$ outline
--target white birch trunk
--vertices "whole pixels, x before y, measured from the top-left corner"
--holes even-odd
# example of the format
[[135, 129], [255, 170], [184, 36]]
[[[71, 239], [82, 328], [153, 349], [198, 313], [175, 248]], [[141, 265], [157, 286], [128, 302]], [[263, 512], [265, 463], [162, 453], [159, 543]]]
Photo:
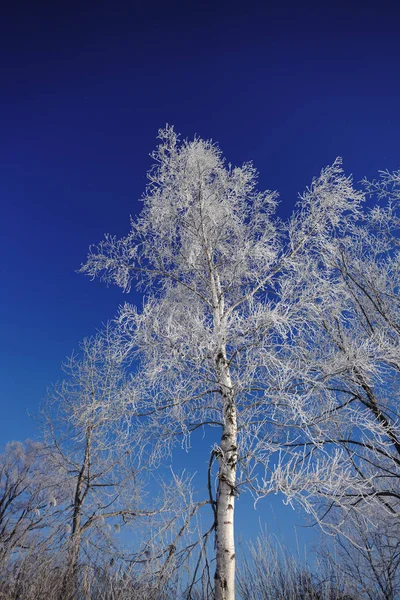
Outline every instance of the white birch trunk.
[[[216, 500], [216, 511], [215, 538], [216, 554], [215, 589], [214, 594], [215, 600], [235, 600], [235, 551], [234, 528], [234, 511], [237, 459], [237, 413], [225, 344], [222, 342], [216, 358], [216, 368], [217, 382], [222, 398], [223, 427], [217, 459], [219, 464], [218, 485]], [[214, 325], [215, 331], [220, 332], [224, 317], [224, 299], [217, 270], [213, 267], [212, 252], [209, 246], [206, 251], [210, 275], [210, 279], [214, 311]]]
[[218, 477], [219, 481], [216, 502], [216, 561], [215, 584], [215, 600], [235, 600], [235, 551], [234, 528], [234, 509], [237, 459], [237, 421], [235, 401], [228, 367], [226, 359], [225, 352], [221, 352], [217, 360], [217, 370], [220, 376], [221, 393], [223, 400], [223, 410], [224, 424], [220, 444], [220, 451], [217, 455], [219, 466]]

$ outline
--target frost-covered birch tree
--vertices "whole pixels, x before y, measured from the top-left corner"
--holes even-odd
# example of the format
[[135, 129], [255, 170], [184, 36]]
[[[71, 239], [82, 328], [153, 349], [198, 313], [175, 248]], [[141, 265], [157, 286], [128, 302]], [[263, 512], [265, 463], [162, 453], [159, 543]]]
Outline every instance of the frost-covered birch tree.
[[[226, 164], [216, 144], [198, 138], [181, 142], [171, 126], [159, 132], [160, 143], [153, 155], [154, 162], [140, 215], [132, 219], [130, 233], [120, 240], [109, 235], [97, 246], [91, 248], [83, 272], [129, 291], [134, 281], [143, 292], [143, 308], [125, 304], [117, 315], [118, 350], [134, 359], [135, 371], [130, 383], [136, 442], [154, 464], [169, 454], [178, 442], [189, 444], [191, 432], [208, 425], [218, 432], [210, 452], [208, 480], [209, 499], [214, 515], [215, 543], [215, 600], [235, 599], [235, 563], [234, 516], [236, 495], [247, 486], [257, 497], [280, 490], [291, 500], [299, 490], [327, 485], [331, 489], [348, 484], [349, 474], [340, 457], [316, 442], [312, 456], [297, 441], [318, 441], [323, 423], [330, 422], [331, 397], [326, 398], [324, 386], [300, 386], [304, 363], [293, 351], [297, 335], [314, 313], [315, 293], [296, 297], [288, 280], [301, 256], [323, 251], [337, 231], [350, 226], [359, 213], [363, 194], [354, 190], [350, 179], [344, 176], [338, 161], [323, 171], [303, 197], [288, 231], [276, 216], [277, 194], [257, 189], [257, 173], [251, 163], [236, 168]], [[212, 484], [213, 462], [217, 464], [216, 491]], [[319, 451], [319, 461], [313, 461]]]
[[325, 509], [329, 508], [329, 516], [336, 525], [347, 516], [354, 517], [358, 527], [361, 516], [369, 519], [368, 529], [380, 522], [376, 515], [385, 511], [397, 520], [400, 509], [400, 440], [399, 385], [400, 283], [398, 202], [399, 198], [399, 174], [384, 173], [380, 181], [366, 184], [367, 189], [377, 200], [354, 221], [349, 221], [316, 252], [309, 252], [293, 260], [289, 286], [302, 304], [311, 308], [310, 317], [298, 333], [292, 352], [302, 367], [298, 385], [312, 398], [320, 388], [329, 401], [330, 428], [321, 413], [319, 418], [322, 426], [313, 439], [293, 440], [289, 444], [301, 446], [311, 454], [317, 445], [327, 448], [336, 455], [342, 472], [346, 470], [349, 476], [347, 484], [337, 488], [316, 486], [314, 498], [325, 498]]

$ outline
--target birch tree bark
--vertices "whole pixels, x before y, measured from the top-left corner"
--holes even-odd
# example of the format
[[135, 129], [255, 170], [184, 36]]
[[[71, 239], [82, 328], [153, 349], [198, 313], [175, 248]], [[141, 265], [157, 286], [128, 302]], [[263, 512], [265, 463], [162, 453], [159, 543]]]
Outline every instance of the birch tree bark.
[[210, 272], [214, 311], [214, 327], [218, 338], [223, 341], [217, 349], [216, 364], [216, 379], [222, 401], [222, 428], [220, 444], [216, 454], [219, 466], [216, 502], [215, 545], [216, 549], [215, 600], [231, 600], [235, 598], [235, 559], [234, 512], [236, 488], [237, 452], [237, 415], [236, 402], [227, 357], [225, 340], [226, 336], [223, 331], [225, 323], [224, 304], [224, 296], [220, 284], [220, 279], [217, 271], [211, 268]]
[[237, 413], [230, 375], [226, 357], [225, 348], [221, 348], [217, 361], [217, 371], [220, 375], [220, 391], [223, 403], [223, 422], [222, 433], [217, 458], [219, 465], [216, 507], [215, 541], [216, 549], [215, 594], [216, 600], [230, 600], [235, 598], [235, 559], [234, 516], [236, 485], [237, 453]]

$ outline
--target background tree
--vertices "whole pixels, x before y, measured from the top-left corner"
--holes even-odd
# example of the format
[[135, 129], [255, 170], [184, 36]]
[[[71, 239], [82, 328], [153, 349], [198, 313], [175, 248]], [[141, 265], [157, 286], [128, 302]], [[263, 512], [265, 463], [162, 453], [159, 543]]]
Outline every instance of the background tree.
[[9, 600], [22, 597], [34, 600], [55, 600], [79, 597], [90, 598], [108, 598], [160, 600], [177, 596], [180, 588], [180, 567], [191, 551], [188, 530], [188, 513], [191, 524], [198, 507], [190, 497], [190, 483], [175, 475], [169, 484], [163, 484], [159, 498], [153, 493], [149, 509], [140, 495], [144, 485], [139, 461], [126, 430], [131, 426], [124, 392], [124, 366], [111, 343], [112, 331], [109, 326], [102, 333], [82, 343], [79, 354], [75, 354], [65, 363], [66, 378], [51, 389], [42, 410], [44, 442], [10, 443], [0, 460], [1, 487], [0, 510], [0, 597]]
[[24, 444], [19, 442], [12, 442], [7, 445], [4, 452], [0, 457], [0, 562], [4, 565], [10, 560], [17, 551], [28, 549], [42, 529], [48, 526], [54, 501], [52, 494], [52, 481], [48, 463], [46, 459], [44, 447], [41, 443], [28, 440]]
[[[27, 572], [35, 573], [35, 582], [42, 567], [49, 568], [49, 552], [52, 545], [51, 532], [58, 518], [58, 511], [56, 507], [54, 479], [51, 464], [47, 459], [46, 451], [42, 443], [28, 440], [24, 443], [18, 442], [9, 442], [0, 458], [0, 597], [8, 599], [22, 597], [34, 597], [34, 594], [26, 595]], [[27, 565], [36, 565], [32, 571]], [[32, 581], [32, 588], [37, 588]]]
[[[325, 551], [327, 562], [335, 573], [341, 574], [347, 581], [352, 582], [352, 587], [361, 597], [370, 600], [396, 600], [400, 593], [400, 528], [398, 519], [394, 520], [391, 514], [385, 515], [381, 511], [376, 513], [374, 522], [367, 523], [361, 518], [354, 519], [351, 524], [351, 530], [346, 532], [346, 536], [340, 535], [336, 536], [335, 543], [329, 545]], [[321, 547], [320, 554], [324, 553]]]
[[65, 573], [61, 596], [65, 599], [69, 593], [74, 594], [83, 542], [93, 546], [92, 551], [86, 550], [86, 556], [96, 553], [106, 554], [114, 560], [113, 553], [118, 557], [120, 551], [113, 540], [114, 534], [127, 523], [140, 514], [139, 479], [126, 430], [128, 424], [126, 411], [121, 394], [121, 388], [124, 377], [123, 366], [112, 352], [110, 344], [110, 331], [108, 327], [103, 333], [84, 341], [81, 346], [79, 355], [73, 355], [64, 366], [68, 376], [61, 383], [53, 388], [42, 411], [44, 422], [44, 437], [48, 459], [57, 478], [58, 503], [62, 509], [62, 517], [57, 523], [60, 543], [68, 538], [68, 568]]
[[[292, 221], [291, 235], [287, 244], [280, 221], [274, 217], [276, 193], [256, 191], [257, 173], [250, 163], [238, 168], [226, 167], [217, 146], [197, 138], [180, 144], [172, 128], [168, 127], [159, 134], [161, 142], [154, 154], [155, 165], [148, 175], [150, 180], [141, 215], [132, 221], [130, 234], [119, 240], [110, 236], [91, 250], [82, 272], [116, 284], [128, 292], [134, 279], [146, 292], [142, 311], [126, 304], [118, 315], [120, 350], [136, 360], [137, 372], [130, 384], [136, 416], [135, 432], [143, 452], [148, 451], [154, 463], [169, 453], [178, 440], [188, 440], [191, 432], [206, 425], [219, 428], [220, 434], [211, 451], [209, 466], [209, 501], [214, 512], [216, 554], [215, 599], [234, 599], [235, 561], [234, 534], [234, 504], [240, 487], [246, 484], [259, 496], [280, 489], [291, 498], [311, 482], [322, 481], [322, 485], [347, 486], [349, 457], [344, 451], [333, 459], [330, 452], [320, 447], [320, 461], [304, 460], [304, 450], [288, 443], [288, 434], [283, 425], [290, 425], [295, 442], [302, 436], [313, 441], [321, 426], [321, 415], [327, 415], [331, 405], [320, 388], [319, 393], [305, 394], [297, 388], [300, 361], [293, 359], [292, 349], [299, 329], [309, 319], [314, 303], [313, 296], [307, 306], [297, 300], [286, 280], [298, 255], [318, 252], [339, 229], [357, 218], [363, 195], [352, 188], [351, 181], [343, 176], [339, 162], [324, 170], [303, 198], [301, 206]], [[213, 491], [212, 478], [214, 460], [217, 464], [217, 490]]]
[[262, 533], [255, 542], [244, 549], [244, 557], [242, 565], [238, 570], [238, 588], [241, 600], [252, 600], [256, 598], [260, 600], [360, 600], [367, 597], [360, 595], [355, 584], [332, 559], [331, 554], [324, 558], [321, 554], [321, 548], [317, 548], [312, 560], [313, 565], [300, 555], [289, 552], [277, 539]]
[[301, 303], [310, 308], [309, 316], [299, 331], [292, 352], [292, 359], [302, 364], [302, 375], [297, 382], [298, 389], [306, 396], [312, 397], [322, 389], [329, 401], [330, 427], [324, 427], [327, 421], [323, 412], [319, 413], [321, 428], [314, 433], [314, 439], [300, 440], [290, 443], [302, 447], [309, 458], [321, 445], [331, 454], [336, 449], [338, 461], [348, 462], [348, 483], [344, 486], [321, 486], [317, 481], [315, 487], [310, 489], [309, 509], [313, 511], [311, 497], [317, 491], [316, 497], [325, 497], [323, 509], [336, 527], [346, 516], [342, 508], [347, 507], [347, 516], [356, 520], [371, 513], [375, 522], [377, 512], [389, 513], [397, 521], [400, 507], [400, 446], [399, 381], [400, 357], [399, 353], [400, 315], [398, 235], [399, 223], [397, 214], [398, 174], [386, 174], [381, 183], [375, 182], [366, 188], [371, 192], [381, 189], [380, 200], [389, 194], [388, 202], [384, 205], [377, 203], [363, 213], [362, 217], [345, 228], [341, 223], [336, 235], [314, 252], [297, 256], [288, 285]]

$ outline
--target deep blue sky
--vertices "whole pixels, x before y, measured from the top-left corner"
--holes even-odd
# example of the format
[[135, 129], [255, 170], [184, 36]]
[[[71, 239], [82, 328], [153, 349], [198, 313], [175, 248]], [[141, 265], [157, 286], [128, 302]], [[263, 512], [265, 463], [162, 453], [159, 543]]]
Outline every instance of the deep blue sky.
[[123, 295], [75, 272], [86, 256], [88, 244], [98, 242], [105, 232], [125, 234], [129, 226], [128, 215], [137, 212], [158, 130], [168, 122], [186, 137], [198, 134], [218, 141], [227, 159], [234, 164], [252, 159], [260, 172], [260, 186], [281, 191], [282, 214], [289, 214], [298, 194], [324, 166], [341, 154], [346, 171], [359, 180], [363, 175], [374, 176], [379, 168], [399, 169], [400, 111], [400, 35], [398, 2], [284, 2], [156, 2], [11, 3], [0, 18], [0, 116], [1, 258], [2, 292], [0, 296], [0, 398], [1, 404], [0, 447], [8, 440], [34, 436], [34, 426], [26, 411], [35, 411], [49, 384], [60, 377], [60, 363], [84, 336], [91, 334], [113, 315]]

